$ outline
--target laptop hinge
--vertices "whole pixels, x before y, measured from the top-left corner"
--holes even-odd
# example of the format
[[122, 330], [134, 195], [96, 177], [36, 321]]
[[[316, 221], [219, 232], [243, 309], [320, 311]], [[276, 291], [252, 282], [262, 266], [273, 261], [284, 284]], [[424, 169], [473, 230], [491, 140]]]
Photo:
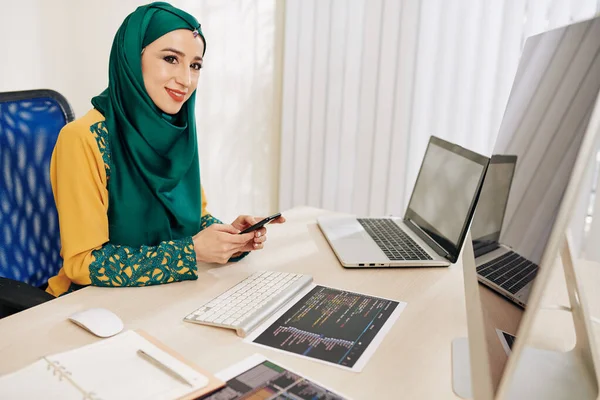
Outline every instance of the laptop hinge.
[[440, 256], [448, 259], [450, 255], [446, 250], [442, 247], [429, 235], [415, 223], [410, 219], [406, 219], [405, 222], [410, 222], [409, 227], [422, 239]]

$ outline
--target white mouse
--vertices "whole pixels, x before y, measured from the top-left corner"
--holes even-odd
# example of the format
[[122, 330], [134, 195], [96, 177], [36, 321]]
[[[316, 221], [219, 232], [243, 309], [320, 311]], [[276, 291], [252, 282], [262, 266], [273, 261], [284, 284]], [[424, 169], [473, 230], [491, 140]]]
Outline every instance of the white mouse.
[[103, 308], [92, 308], [72, 314], [69, 318], [71, 321], [87, 330], [97, 336], [105, 338], [115, 335], [123, 330], [124, 325], [120, 318], [112, 312]]

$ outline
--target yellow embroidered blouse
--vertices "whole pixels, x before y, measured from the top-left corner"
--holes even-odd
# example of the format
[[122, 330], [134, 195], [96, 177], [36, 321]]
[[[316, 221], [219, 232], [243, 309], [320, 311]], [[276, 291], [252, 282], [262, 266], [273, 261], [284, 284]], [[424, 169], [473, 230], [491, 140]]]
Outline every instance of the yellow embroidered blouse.
[[[51, 158], [50, 176], [59, 218], [63, 265], [58, 274], [49, 279], [47, 292], [57, 297], [89, 284], [99, 286], [142, 286], [197, 279], [197, 269], [192, 237], [162, 242], [156, 246], [141, 246], [140, 248], [111, 244], [109, 239], [108, 204], [109, 198], [107, 184], [110, 178], [110, 147], [103, 115], [93, 108], [84, 116], [68, 124], [61, 130]], [[220, 222], [206, 211], [206, 198], [201, 187], [202, 193], [202, 230], [211, 224]]]

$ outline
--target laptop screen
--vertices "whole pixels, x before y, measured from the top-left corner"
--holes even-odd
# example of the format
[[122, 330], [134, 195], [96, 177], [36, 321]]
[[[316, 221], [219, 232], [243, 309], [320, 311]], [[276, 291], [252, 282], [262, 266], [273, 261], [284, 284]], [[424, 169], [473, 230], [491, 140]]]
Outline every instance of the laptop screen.
[[501, 230], [517, 160], [517, 156], [505, 155], [492, 155], [481, 191], [471, 228], [471, 233], [475, 249], [479, 245], [483, 245], [500, 241]]
[[[457, 145], [432, 137], [427, 147], [407, 210], [405, 218], [419, 227], [429, 238], [421, 236], [431, 245], [431, 240], [448, 253], [448, 259], [452, 262], [456, 261], [465, 236], [468, 225], [473, 214], [474, 202], [478, 195], [489, 159]], [[431, 246], [436, 249], [435, 245]]]

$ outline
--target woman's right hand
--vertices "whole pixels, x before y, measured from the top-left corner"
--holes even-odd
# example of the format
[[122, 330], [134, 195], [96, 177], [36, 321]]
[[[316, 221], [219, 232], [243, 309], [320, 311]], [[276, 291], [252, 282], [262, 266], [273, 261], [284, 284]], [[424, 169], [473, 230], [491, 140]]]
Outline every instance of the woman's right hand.
[[239, 235], [239, 230], [230, 225], [224, 224], [213, 224], [198, 233], [192, 237], [197, 262], [226, 264], [232, 255], [242, 251], [250, 241], [254, 240], [254, 232]]

